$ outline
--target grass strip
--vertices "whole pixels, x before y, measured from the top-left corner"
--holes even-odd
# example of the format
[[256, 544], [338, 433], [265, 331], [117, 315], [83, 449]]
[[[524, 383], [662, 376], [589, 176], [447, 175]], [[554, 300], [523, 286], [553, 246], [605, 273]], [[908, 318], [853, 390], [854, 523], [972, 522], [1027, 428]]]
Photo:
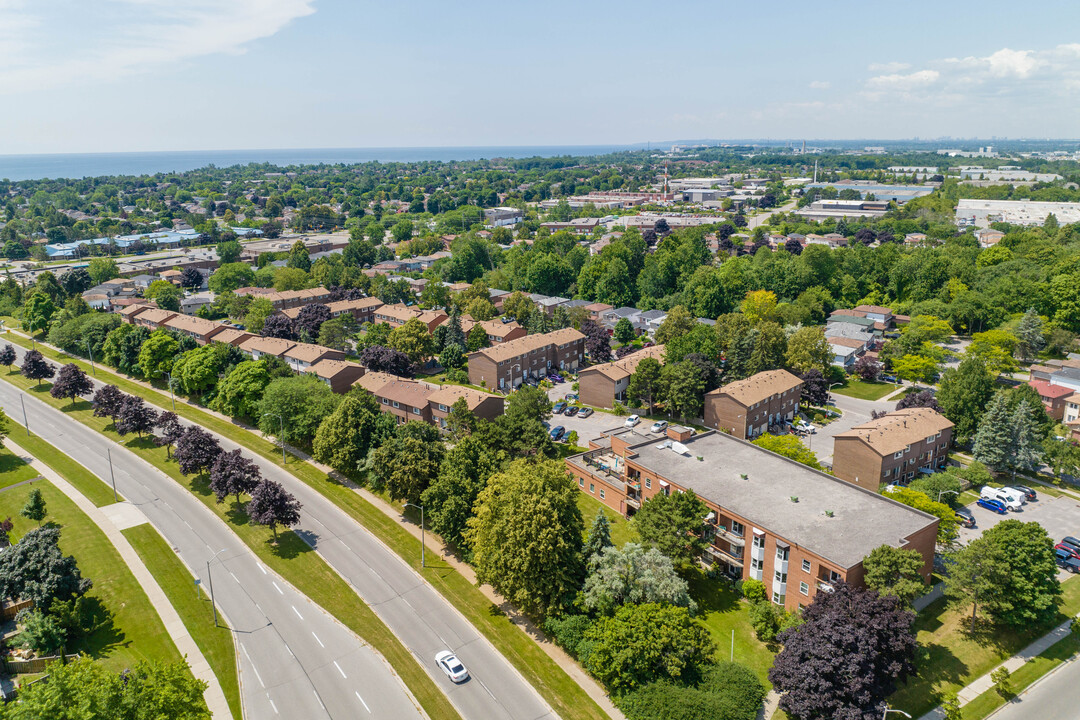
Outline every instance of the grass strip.
[[165, 540], [152, 525], [146, 523], [122, 531], [166, 595], [218, 679], [234, 719], [242, 720], [242, 714], [235, 646], [231, 631], [223, 619], [219, 617], [218, 626], [214, 626], [212, 609], [209, 599], [201, 587], [195, 586], [190, 572]]
[[[1014, 693], [1019, 694], [1050, 672], [1080, 652], [1080, 634], [1070, 633], [1061, 640], [1027, 662], [1011, 674], [1011, 684]], [[966, 720], [981, 720], [997, 709], [1005, 705], [1006, 701], [993, 688], [981, 694], [962, 708], [962, 717]]]
[[7, 448], [0, 447], [0, 490], [35, 479], [39, 475], [36, 470]]
[[96, 506], [100, 507], [126, 500], [123, 496], [118, 494], [114, 497], [112, 489], [106, 482], [66, 455], [61, 453], [49, 443], [34, 434], [27, 436], [23, 425], [9, 418], [9, 428], [14, 434], [10, 435], [11, 440], [63, 477]]
[[408, 687], [432, 720], [461, 718], [447, 698], [409, 652], [353, 590], [318, 554], [291, 531], [279, 532], [278, 544], [271, 545], [272, 533], [268, 528], [248, 524], [247, 514], [235, 501], [219, 504], [214, 497], [205, 476], [184, 477], [179, 471], [175, 463], [167, 460], [165, 448], [156, 446], [150, 438], [121, 437], [111, 430], [111, 419], [94, 417], [89, 402], [80, 399], [73, 405], [67, 401], [57, 401], [48, 394], [49, 384], [45, 383], [38, 387], [13, 371], [0, 377], [130, 450], [186, 488], [224, 521], [263, 562], [370, 644], [384, 656]]
[[[420, 571], [425, 579], [465, 616], [526, 679], [564, 720], [583, 720], [608, 717], [598, 704], [528, 635], [515, 625], [483, 593], [449, 565], [429, 562], [429, 567]], [[336, 482], [313, 465], [290, 453], [287, 471], [329, 499], [375, 535], [407, 562], [414, 564], [421, 551], [420, 541], [400, 525], [354, 491]], [[177, 403], [177, 414], [228, 438], [281, 467], [281, 449], [257, 434], [185, 403]], [[123, 391], [140, 396], [152, 404], [172, 410], [170, 397], [116, 374], [110, 374], [110, 381]], [[49, 358], [62, 362], [75, 362], [89, 371], [89, 363], [39, 344], [38, 349]], [[18, 375], [8, 375], [6, 379], [27, 389], [32, 383]], [[29, 347], [30, 342], [19, 336], [8, 334], [10, 341]], [[90, 417], [99, 423], [83, 422], [103, 431], [106, 421]], [[185, 480], [178, 477], [174, 465], [170, 464], [171, 474], [184, 484]], [[65, 401], [51, 404], [64, 410]], [[336, 613], [330, 606], [320, 602], [329, 612]], [[42, 400], [53, 400], [46, 392]]]

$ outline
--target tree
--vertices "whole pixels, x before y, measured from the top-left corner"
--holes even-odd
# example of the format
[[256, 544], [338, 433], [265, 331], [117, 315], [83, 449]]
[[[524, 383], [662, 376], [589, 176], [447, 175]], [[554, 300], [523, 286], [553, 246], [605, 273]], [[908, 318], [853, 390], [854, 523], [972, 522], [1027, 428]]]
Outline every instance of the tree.
[[318, 344], [342, 351], [352, 351], [352, 339], [359, 330], [359, 325], [355, 318], [349, 313], [344, 313], [336, 318], [332, 318], [321, 325], [317, 339]]
[[243, 318], [243, 323], [247, 330], [253, 333], [263, 334], [265, 322], [276, 312], [271, 301], [265, 298], [254, 298], [247, 307], [247, 311]]
[[314, 342], [318, 339], [320, 330], [324, 323], [331, 320], [331, 312], [326, 305], [318, 303], [302, 306], [296, 318], [295, 325], [302, 339], [309, 343]]
[[138, 366], [143, 376], [150, 379], [156, 379], [162, 377], [165, 373], [170, 371], [180, 349], [179, 343], [165, 331], [159, 330], [152, 333], [148, 339], [143, 343], [138, 355]]
[[476, 434], [461, 436], [446, 453], [437, 478], [422, 494], [421, 503], [426, 509], [426, 516], [430, 529], [441, 536], [447, 542], [463, 551], [467, 556], [471, 556], [471, 547], [466, 538], [467, 522], [472, 516], [477, 497], [487, 484], [489, 478], [501, 469], [506, 460], [506, 452], [496, 448], [483, 436]]
[[93, 413], [95, 417], [110, 417], [115, 421], [119, 415], [121, 405], [125, 396], [115, 385], [105, 385], [97, 390], [92, 399]]
[[385, 487], [393, 500], [401, 500], [414, 504], [420, 504], [422, 494], [436, 479], [445, 454], [445, 446], [440, 440], [438, 430], [427, 423], [420, 421], [411, 421], [397, 427], [395, 434], [373, 451], [368, 477], [376, 487]]
[[608, 332], [602, 325], [592, 320], [585, 320], [581, 325], [580, 331], [585, 335], [585, 348], [591, 361], [595, 363], [605, 363], [611, 361], [612, 356]]
[[146, 404], [142, 397], [126, 394], [121, 403], [115, 423], [116, 432], [122, 436], [134, 431], [140, 438], [143, 433], [152, 431], [157, 421], [157, 412]]
[[765, 321], [774, 321], [777, 316], [777, 298], [775, 293], [765, 290], [756, 290], [748, 293], [741, 305], [741, 310], [753, 326]]
[[291, 247], [287, 261], [287, 267], [302, 270], [306, 272], [310, 271], [311, 267], [311, 260], [306, 246], [302, 240], [297, 240]]
[[93, 384], [89, 377], [74, 363], [69, 363], [62, 367], [55, 381], [50, 389], [50, 395], [56, 399], [69, 398], [74, 403], [75, 398], [90, 393], [94, 388]]
[[894, 487], [890, 490], [884, 491], [883, 494], [892, 499], [914, 508], [938, 517], [939, 521], [937, 536], [937, 543], [944, 545], [949, 545], [955, 541], [958, 535], [958, 526], [954, 511], [949, 505], [930, 498], [925, 494], [908, 488], [900, 487]]
[[22, 319], [24, 327], [30, 330], [31, 334], [47, 329], [50, 321], [57, 309], [53, 299], [43, 292], [36, 290], [29, 295], [24, 305]]
[[186, 428], [181, 436], [177, 441], [175, 450], [173, 454], [179, 466], [180, 471], [185, 475], [199, 474], [210, 470], [222, 450], [217, 440], [206, 431], [195, 425]]
[[1032, 417], [1032, 411], [1037, 409], [1040, 413], [1044, 413], [1041, 401], [1036, 408], [1026, 399], [1018, 403], [1012, 415], [1011, 427], [1012, 431], [1011, 455], [1010, 464], [1014, 478], [1017, 470], [1033, 473], [1042, 462], [1043, 450], [1042, 444], [1045, 434], [1040, 431]]
[[898, 410], [910, 408], [930, 408], [940, 413], [944, 414], [938, 402], [934, 390], [930, 389], [924, 389], [903, 396], [897, 404], [896, 409]]
[[696, 687], [686, 687], [665, 682], [650, 683], [619, 698], [618, 706], [628, 720], [755, 720], [767, 692], [754, 673], [748, 668], [733, 662], [720, 662], [702, 671], [704, 678]]
[[1016, 416], [1010, 410], [1007, 395], [1002, 391], [998, 391], [986, 407], [974, 438], [972, 454], [975, 459], [996, 471], [1002, 471], [1012, 466], [1015, 452], [1013, 441], [1015, 434], [1012, 424]]
[[822, 471], [823, 469], [815, 455], [795, 435], [774, 435], [766, 433], [752, 440], [753, 444], [775, 453], [794, 460], [816, 470]]
[[616, 341], [624, 345], [632, 342], [635, 338], [635, 334], [633, 326], [629, 319], [624, 317], [619, 319], [614, 328], [614, 337]]
[[646, 406], [648, 413], [652, 412], [654, 403], [660, 393], [662, 386], [661, 379], [662, 367], [659, 361], [654, 358], [647, 357], [640, 360], [629, 381], [627, 392], [629, 398], [634, 399]]
[[1017, 338], [1016, 352], [1023, 361], [1029, 362], [1045, 347], [1044, 328], [1044, 323], [1034, 308], [1030, 308], [1024, 315], [1017, 326], [1015, 333]]
[[[238, 288], [251, 286], [255, 280], [255, 274], [250, 265], [240, 262], [221, 264], [209, 278], [209, 289], [218, 294], [237, 290]], [[200, 272], [198, 279], [198, 286], [201, 286], [203, 278]]]
[[491, 320], [496, 314], [495, 309], [489, 299], [485, 298], [475, 298], [471, 300], [466, 308], [466, 313], [476, 321], [484, 321]]
[[54, 525], [33, 529], [24, 535], [19, 542], [5, 550], [0, 556], [0, 596], [15, 600], [21, 599], [32, 600], [38, 609], [48, 611], [54, 601], [61, 601], [84, 594], [92, 587], [92, 581], [83, 578], [73, 557], [63, 555], [59, 548], [60, 529]]
[[1008, 579], [1002, 549], [995, 543], [985, 542], [980, 538], [976, 538], [967, 545], [962, 547], [948, 558], [948, 572], [945, 576], [945, 592], [953, 606], [966, 607], [970, 605], [972, 609], [970, 631], [974, 632], [976, 627], [977, 613], [981, 604], [994, 605]]
[[30, 492], [24, 505], [20, 513], [23, 517], [34, 521], [40, 526], [42, 521], [47, 514], [46, 502], [39, 488], [34, 488]]
[[386, 372], [395, 375], [409, 377], [413, 376], [413, 367], [409, 356], [397, 350], [382, 346], [376, 345], [365, 348], [360, 355], [360, 362], [370, 371]]
[[924, 561], [920, 553], [914, 550], [905, 550], [887, 545], [882, 545], [872, 551], [863, 561], [864, 581], [869, 588], [884, 596], [895, 596], [906, 607], [910, 607], [915, 598], [922, 594], [926, 587], [921, 573]]
[[161, 413], [158, 417], [155, 427], [160, 433], [155, 440], [155, 444], [159, 446], [164, 445], [167, 449], [167, 455], [171, 458], [172, 449], [182, 436], [184, 432], [184, 428], [180, 423], [176, 414], [172, 412], [166, 411]]
[[258, 404], [265, 389], [271, 381], [266, 361], [246, 360], [239, 363], [217, 383], [216, 393], [211, 404], [214, 409], [234, 417], [252, 418], [258, 410]]
[[[181, 272], [179, 280], [181, 287], [187, 289], [194, 289], [201, 288], [204, 282], [204, 275], [196, 268], [192, 266], [186, 266]], [[238, 286], [239, 287], [251, 283], [245, 283]], [[243, 263], [236, 263], [235, 265], [243, 265]]]
[[622, 693], [662, 680], [685, 683], [697, 680], [717, 648], [707, 630], [694, 620], [686, 608], [649, 603], [623, 605], [610, 617], [601, 619], [585, 631], [585, 641], [591, 646], [583, 662], [590, 673], [614, 693]]
[[981, 602], [995, 622], [1019, 628], [1045, 625], [1057, 615], [1062, 590], [1058, 579], [1053, 547], [1054, 542], [1039, 523], [1007, 519], [984, 531], [983, 536], [969, 545], [986, 546], [988, 555], [998, 558], [1004, 574], [996, 579], [1000, 583], [993, 594]]
[[426, 324], [418, 318], [414, 317], [409, 319], [406, 323], [391, 331], [389, 339], [389, 347], [406, 355], [413, 364], [420, 365], [432, 352], [432, 341]]
[[611, 535], [610, 522], [602, 509], [597, 511], [585, 542], [582, 555], [586, 563], [590, 562], [604, 550], [613, 546]]
[[706, 388], [706, 379], [701, 367], [697, 364], [688, 360], [665, 365], [662, 370], [662, 382], [665, 389], [664, 398], [671, 413], [680, 416], [685, 421], [689, 418], [695, 418], [700, 416], [703, 404], [703, 394]]
[[183, 290], [172, 284], [166, 281], [155, 281], [152, 285], [157, 284], [157, 282], [164, 282], [164, 285], [156, 290], [153, 297], [159, 308], [179, 313], [181, 301], [184, 296]]
[[881, 363], [869, 356], [862, 356], [855, 361], [852, 368], [853, 372], [859, 376], [864, 382], [875, 382], [880, 375], [883, 367]]
[[261, 473], [257, 465], [251, 460], [243, 456], [239, 448], [232, 451], [220, 453], [212, 465], [210, 472], [210, 488], [214, 493], [219, 503], [231, 494], [236, 496], [236, 502], [240, 503], [240, 494], [250, 494], [259, 483], [261, 479]]
[[685, 607], [691, 606], [687, 582], [678, 575], [671, 559], [655, 548], [646, 549], [636, 543], [627, 543], [621, 548], [607, 547], [589, 559], [589, 573], [584, 584], [582, 602], [586, 609], [603, 613], [613, 612], [618, 606], [629, 603], [661, 603]]
[[239, 242], [232, 240], [219, 242], [216, 248], [219, 264], [227, 264], [239, 261], [243, 249]]
[[479, 324], [473, 326], [468, 334], [467, 345], [468, 352], [474, 352], [486, 347], [490, 347], [490, 339], [484, 327]]
[[449, 345], [442, 353], [439, 357], [439, 362], [442, 367], [447, 370], [454, 370], [463, 368], [466, 363], [466, 359], [460, 349], [455, 345]]
[[64, 630], [53, 616], [47, 615], [39, 610], [23, 610], [18, 613], [17, 620], [22, 627], [18, 637], [21, 646], [29, 649], [41, 656], [59, 653], [63, 648], [66, 638]]
[[881, 703], [914, 671], [913, 661], [917, 645], [912, 630], [914, 614], [904, 609], [899, 599], [852, 587], [842, 582], [835, 585], [833, 593], [819, 592], [802, 613], [804, 624], [781, 633], [778, 640], [784, 645], [768, 675], [775, 690], [781, 694], [780, 707], [790, 716], [801, 720], [835, 718], [874, 720], [879, 716]]
[[559, 461], [541, 461], [534, 464], [523, 459], [512, 463], [503, 471], [492, 476], [477, 498], [474, 517], [469, 519], [466, 539], [473, 547], [473, 560], [479, 582], [488, 584], [530, 616], [540, 617], [559, 611], [571, 602], [581, 576], [582, 520], [577, 501], [578, 488]]
[[[302, 447], [309, 447], [323, 419], [332, 413], [342, 399], [340, 395], [334, 393], [327, 385], [311, 375], [281, 377], [271, 381], [264, 391], [256, 413], [259, 429], [263, 433]], [[283, 429], [287, 437], [279, 437]]]
[[80, 295], [94, 285], [93, 281], [86, 269], [82, 268], [73, 268], [62, 275], [59, 280], [62, 287], [65, 293], [70, 296]]
[[46, 361], [40, 352], [36, 350], [30, 350], [25, 353], [21, 370], [21, 374], [28, 379], [35, 380], [39, 386], [42, 379], [52, 378], [55, 373], [54, 367]]
[[656, 343], [664, 345], [688, 333], [697, 325], [697, 321], [685, 306], [677, 305], [668, 312], [656, 333]]
[[954, 433], [958, 443], [968, 443], [973, 439], [984, 412], [994, 393], [994, 379], [981, 359], [974, 357], [965, 357], [955, 369], [947, 369], [942, 376], [936, 397], [944, 415], [955, 424]]
[[828, 400], [829, 388], [828, 382], [820, 370], [816, 368], [812, 368], [802, 373], [799, 377], [803, 381], [802, 396], [809, 404], [820, 406], [825, 405]]
[[274, 542], [277, 543], [277, 525], [291, 527], [299, 522], [300, 518], [301, 503], [285, 490], [279, 483], [263, 478], [251, 493], [251, 498], [246, 507], [247, 512], [252, 522], [261, 525], [269, 526], [273, 532]]
[[704, 551], [706, 544], [702, 536], [703, 524], [709, 508], [691, 491], [683, 493], [658, 493], [644, 502], [632, 520], [643, 542], [652, 545], [681, 565], [687, 566]]
[[788, 338], [788, 346], [786, 358], [787, 366], [791, 368], [797, 373], [804, 373], [812, 369], [816, 369], [824, 373], [831, 363], [832, 357], [831, 348], [824, 335], [824, 329], [820, 327], [801, 327]]
[[94, 258], [90, 260], [87, 270], [95, 286], [119, 277], [120, 273], [118, 265], [115, 260], [104, 258]]
[[331, 414], [324, 418], [318, 427], [313, 440], [313, 454], [315, 459], [330, 466], [335, 470], [349, 477], [356, 477], [360, 467], [366, 460], [370, 451], [393, 433], [394, 419], [389, 415], [381, 413], [377, 402], [371, 393], [349, 393]]
[[264, 337], [285, 339], [288, 340], [298, 340], [298, 335], [295, 322], [286, 315], [271, 315], [264, 320], [263, 324], [262, 333]]
[[0, 365], [4, 365], [8, 368], [8, 372], [10, 373], [11, 367], [17, 361], [17, 357], [15, 349], [11, 344], [5, 344], [0, 350]]

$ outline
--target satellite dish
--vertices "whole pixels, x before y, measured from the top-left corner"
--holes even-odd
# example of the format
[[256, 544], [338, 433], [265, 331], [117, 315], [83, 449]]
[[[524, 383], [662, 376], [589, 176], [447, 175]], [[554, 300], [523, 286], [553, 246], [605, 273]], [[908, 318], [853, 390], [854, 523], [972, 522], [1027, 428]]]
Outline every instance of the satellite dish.
[[681, 443], [675, 442], [671, 444], [671, 449], [675, 452], [682, 455], [688, 455], [689, 451], [687, 447]]

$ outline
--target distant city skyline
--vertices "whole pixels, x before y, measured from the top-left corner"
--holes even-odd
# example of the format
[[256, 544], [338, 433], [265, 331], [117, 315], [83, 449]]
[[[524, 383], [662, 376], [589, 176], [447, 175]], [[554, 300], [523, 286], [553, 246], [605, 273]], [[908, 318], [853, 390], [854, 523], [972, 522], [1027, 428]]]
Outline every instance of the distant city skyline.
[[1079, 5], [1063, 2], [1040, 3], [1037, 13], [998, 1], [934, 3], [919, 0], [902, 5], [772, 3], [767, 13], [752, 5], [686, 1], [660, 15], [657, 6], [633, 0], [578, 3], [556, 0], [540, 6], [475, 0], [464, 5], [421, 0], [374, 4], [327, 0], [189, 0], [179, 13], [174, 4], [114, 0], [80, 3], [40, 0], [0, 0], [0, 154], [311, 148], [450, 147], [660, 144], [674, 138], [880, 139], [1075, 138], [1080, 96]]

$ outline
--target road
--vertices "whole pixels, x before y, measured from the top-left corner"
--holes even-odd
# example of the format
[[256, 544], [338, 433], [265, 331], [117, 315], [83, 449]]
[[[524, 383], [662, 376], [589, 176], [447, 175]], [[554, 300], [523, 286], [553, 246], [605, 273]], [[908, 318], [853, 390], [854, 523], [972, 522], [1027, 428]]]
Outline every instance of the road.
[[[301, 520], [294, 530], [328, 562], [357, 592], [410, 651], [414, 654], [462, 715], [469, 720], [553, 720], [557, 717], [535, 690], [491, 644], [441, 595], [423, 580], [418, 573], [378, 539], [325, 497], [274, 463], [243, 448], [243, 453], [258, 465], [263, 475], [280, 483], [302, 503]], [[470, 670], [472, 679], [460, 684], [453, 684], [434, 664], [434, 654], [445, 649], [452, 649]], [[224, 437], [215, 435], [225, 450], [238, 449], [239, 445]], [[24, 350], [14, 345], [21, 361]], [[98, 435], [95, 445], [107, 443]]]
[[[111, 476], [106, 450], [110, 450], [117, 489], [157, 527], [207, 589], [211, 585], [206, 562], [212, 560], [213, 586], [216, 603], [232, 627], [238, 648], [238, 662], [245, 715], [250, 718], [342, 718], [385, 717], [407, 719], [425, 717], [385, 661], [364, 642], [262, 564], [225, 524], [184, 488], [123, 447], [104, 440], [101, 435], [27, 394], [24, 402], [31, 432], [41, 437], [103, 479]], [[23, 418], [18, 388], [0, 381], [0, 404], [11, 417]]]
[[1080, 663], [1070, 662], [1023, 694], [1019, 698], [1008, 704], [993, 716], [994, 720], [1074, 720], [1077, 716], [1077, 709], [1080, 705]]
[[834, 406], [842, 412], [841, 417], [826, 425], [817, 429], [815, 434], [802, 437], [803, 441], [817, 456], [820, 461], [831, 465], [833, 452], [834, 436], [870, 420], [872, 411], [893, 411], [896, 406], [896, 401], [870, 401], [833, 393]]
[[786, 213], [794, 210], [797, 204], [797, 200], [792, 200], [782, 206], [775, 208], [769, 210], [753, 216], [748, 220], [747, 229], [752, 230], [757, 227], [767, 224], [769, 218], [774, 214], [780, 212]]

